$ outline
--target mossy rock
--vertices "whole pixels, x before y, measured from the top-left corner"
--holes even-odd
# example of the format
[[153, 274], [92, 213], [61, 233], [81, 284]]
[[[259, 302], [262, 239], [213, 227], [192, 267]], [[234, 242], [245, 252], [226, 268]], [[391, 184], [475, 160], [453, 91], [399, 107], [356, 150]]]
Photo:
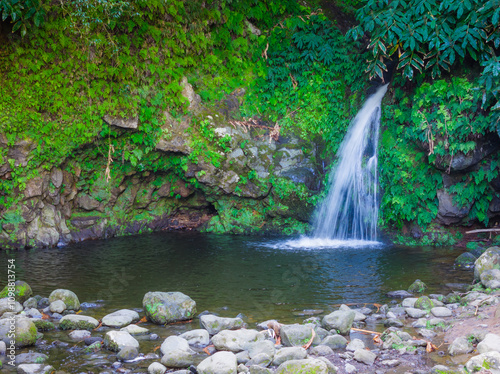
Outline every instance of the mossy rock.
[[413, 284], [408, 288], [408, 292], [413, 293], [422, 293], [427, 289], [427, 285], [422, 281], [420, 279], [416, 279]]
[[[20, 348], [34, 345], [36, 343], [38, 331], [34, 323], [28, 318], [20, 316], [16, 316], [15, 319], [16, 330], [15, 333], [16, 347]], [[6, 344], [10, 344], [10, 340], [9, 333], [11, 325], [11, 321], [9, 318], [0, 320], [0, 340], [3, 340]]]
[[476, 280], [480, 280], [480, 274], [488, 270], [497, 269], [500, 269], [500, 247], [490, 247], [475, 261], [474, 272], [474, 277]]
[[[15, 300], [22, 304], [23, 303], [30, 298], [33, 294], [32, 290], [28, 283], [19, 280], [15, 282], [14, 293]], [[5, 298], [9, 296], [9, 288], [7, 284], [0, 293], [0, 298]]]
[[293, 360], [287, 361], [283, 363], [279, 366], [275, 372], [275, 374], [328, 374], [329, 372], [328, 367], [325, 362], [318, 359], [305, 359], [301, 360]]
[[429, 310], [431, 309], [435, 306], [434, 303], [429, 297], [425, 296], [421, 296], [416, 300], [414, 308], [425, 310]]
[[460, 295], [456, 293], [451, 293], [443, 297], [443, 303], [448, 304], [456, 303], [460, 303], [461, 299]]
[[40, 319], [34, 319], [32, 320], [36, 327], [38, 331], [50, 331], [55, 329], [55, 325], [51, 322], [46, 320]]
[[63, 317], [60, 322], [59, 327], [62, 330], [91, 330], [95, 328], [99, 325], [99, 321], [92, 317], [79, 315], [73, 315], [68, 315]]
[[49, 299], [49, 304], [57, 300], [60, 300], [64, 302], [67, 310], [71, 310], [78, 311], [80, 308], [80, 303], [78, 298], [76, 294], [70, 290], [62, 289], [56, 289], [50, 294]]
[[460, 267], [469, 268], [473, 268], [474, 264], [477, 259], [475, 255], [469, 252], [465, 252], [459, 256], [455, 259], [455, 264]]
[[192, 319], [196, 313], [196, 302], [186, 295], [180, 292], [147, 292], [143, 299], [143, 306], [149, 320], [156, 324], [163, 324], [186, 320]]

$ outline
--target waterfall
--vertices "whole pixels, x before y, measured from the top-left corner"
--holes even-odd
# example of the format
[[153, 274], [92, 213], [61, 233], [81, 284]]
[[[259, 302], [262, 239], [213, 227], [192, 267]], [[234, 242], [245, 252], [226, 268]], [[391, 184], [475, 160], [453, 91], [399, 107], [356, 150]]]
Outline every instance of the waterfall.
[[338, 163], [329, 178], [330, 188], [327, 197], [317, 211], [314, 233], [314, 239], [355, 240], [376, 241], [377, 237], [378, 204], [377, 191], [378, 176], [377, 171], [377, 152], [381, 111], [381, 101], [387, 90], [387, 84], [382, 86], [371, 96], [367, 100], [351, 123], [348, 131], [338, 151]]

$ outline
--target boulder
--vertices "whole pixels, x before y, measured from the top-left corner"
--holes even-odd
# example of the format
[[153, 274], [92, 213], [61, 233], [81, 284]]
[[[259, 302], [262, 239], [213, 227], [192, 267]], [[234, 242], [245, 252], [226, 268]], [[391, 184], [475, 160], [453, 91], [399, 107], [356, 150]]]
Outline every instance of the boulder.
[[143, 299], [143, 307], [149, 320], [157, 324], [163, 324], [192, 319], [196, 313], [196, 303], [188, 296], [180, 292], [147, 292]]
[[46, 362], [48, 358], [48, 356], [41, 353], [29, 352], [27, 353], [21, 353], [16, 355], [15, 362], [17, 365], [22, 364], [40, 363], [39, 364]]
[[454, 339], [452, 343], [449, 345], [448, 349], [448, 353], [452, 356], [464, 354], [472, 352], [474, 348], [471, 343], [466, 337], [459, 337], [455, 339]]
[[488, 333], [481, 342], [477, 345], [477, 349], [479, 353], [485, 353], [493, 351], [500, 352], [500, 336], [492, 333]]
[[238, 329], [244, 327], [244, 322], [240, 317], [233, 318], [229, 318], [214, 316], [216, 315], [207, 314], [200, 317], [200, 321], [201, 327], [207, 330], [210, 335], [214, 335], [218, 333], [223, 330], [233, 330]]
[[153, 363], [149, 365], [148, 369], [148, 373], [151, 374], [164, 374], [167, 370], [167, 368], [163, 365], [162, 364], [157, 362], [153, 362]]
[[23, 310], [23, 306], [18, 302], [16, 300], [13, 304], [9, 299], [10, 298], [3, 298], [1, 299], [0, 300], [0, 316], [7, 312], [18, 313], [19, 313]]
[[255, 330], [239, 329], [241, 330], [224, 330], [212, 337], [212, 342], [217, 350], [225, 350], [235, 352], [239, 352], [245, 349], [250, 343], [259, 341], [264, 340], [264, 336]]
[[452, 316], [452, 314], [451, 310], [445, 307], [435, 307], [430, 310], [433, 316], [434, 315], [436, 317], [440, 317], [440, 318], [444, 317], [448, 317]]
[[148, 329], [134, 324], [131, 324], [131, 325], [121, 328], [120, 331], [125, 331], [134, 336], [135, 335], [144, 335], [148, 333], [149, 331]]
[[467, 361], [465, 366], [468, 372], [468, 373], [472, 373], [480, 371], [484, 369], [489, 370], [494, 373], [500, 372], [500, 353], [495, 351], [491, 351], [489, 352], [483, 353], [473, 357]]
[[343, 349], [347, 346], [347, 342], [348, 343], [346, 338], [340, 335], [336, 334], [337, 335], [330, 335], [325, 337], [321, 342], [322, 345], [325, 345], [333, 349]]
[[17, 367], [17, 373], [20, 374], [50, 374], [54, 372], [56, 370], [52, 366], [44, 364], [22, 364]]
[[313, 335], [313, 330], [310, 326], [295, 324], [293, 325], [282, 325], [281, 328], [280, 333], [282, 340], [283, 345], [288, 347], [297, 346], [302, 346], [308, 343], [311, 339]]
[[414, 308], [415, 302], [416, 302], [418, 298], [410, 297], [403, 299], [403, 300], [401, 304], [402, 307], [405, 308]]
[[104, 344], [106, 348], [112, 351], [119, 352], [125, 347], [133, 347], [137, 349], [139, 348], [139, 344], [137, 340], [131, 336], [128, 332], [124, 331], [110, 331], [105, 334], [104, 340]]
[[250, 359], [246, 364], [248, 366], [259, 366], [266, 367], [270, 365], [273, 360], [273, 358], [267, 354], [265, 353], [259, 353]]
[[480, 279], [482, 284], [487, 288], [493, 289], [500, 288], [500, 270], [495, 268], [496, 269], [492, 269], [484, 271], [480, 274]]
[[49, 312], [62, 314], [67, 308], [65, 303], [61, 300], [56, 300], [52, 302], [51, 302], [49, 306], [49, 309], [51, 311]]
[[377, 356], [376, 354], [372, 352], [365, 349], [357, 349], [354, 353], [354, 358], [356, 361], [361, 362], [367, 365], [373, 365], [374, 362]]
[[273, 365], [277, 365], [278, 366], [287, 361], [294, 360], [299, 360], [307, 358], [307, 352], [304, 348], [300, 347], [285, 347], [276, 351], [273, 361]]
[[69, 314], [60, 319], [59, 328], [63, 330], [92, 330], [99, 325], [99, 321], [92, 317], [78, 314]]
[[22, 304], [33, 295], [32, 290], [28, 283], [20, 280], [14, 282], [14, 287], [7, 285], [4, 287], [0, 293], [0, 298], [5, 298], [9, 296], [9, 293], [13, 293], [15, 300]]
[[76, 311], [80, 310], [80, 303], [78, 298], [76, 294], [70, 290], [62, 289], [55, 289], [49, 296], [49, 302], [51, 303], [57, 300], [62, 300], [66, 306], [67, 310], [71, 310]]
[[480, 275], [484, 272], [488, 270], [496, 269], [500, 269], [500, 247], [490, 247], [477, 259], [474, 265], [474, 277], [476, 280], [480, 280]]
[[429, 297], [425, 296], [420, 296], [416, 301], [414, 307], [418, 309], [426, 310], [430, 310], [431, 309], [435, 306], [433, 302]]
[[192, 350], [189, 346], [188, 342], [184, 339], [180, 337], [176, 336], [168, 336], [162, 344], [160, 348], [163, 355], [161, 363], [167, 367], [179, 368], [188, 367], [193, 364], [196, 356], [196, 352]]
[[214, 354], [210, 356], [204, 360], [196, 367], [198, 374], [237, 374], [237, 361], [235, 353], [222, 351]]
[[86, 330], [75, 330], [71, 332], [70, 331], [69, 336], [70, 338], [75, 341], [81, 341], [91, 337], [91, 332]]
[[460, 255], [455, 259], [455, 263], [458, 267], [462, 267], [467, 269], [475, 267], [474, 266], [474, 264], [477, 259], [473, 254], [469, 252], [465, 252]]
[[330, 356], [334, 354], [334, 353], [333, 349], [328, 346], [324, 345], [318, 345], [318, 346], [311, 348], [310, 353], [311, 355], [318, 356]]
[[409, 286], [408, 291], [408, 292], [413, 293], [420, 293], [424, 292], [427, 288], [426, 284], [419, 279], [416, 279], [413, 284]]
[[132, 310], [127, 309], [123, 309], [114, 312], [107, 315], [102, 318], [102, 323], [103, 325], [115, 328], [120, 328], [128, 325], [132, 323], [139, 320], [140, 318], [138, 313]]
[[454, 193], [453, 195], [445, 189], [437, 190], [437, 195], [439, 203], [438, 208], [438, 213], [437, 217], [439, 221], [445, 225], [449, 225], [458, 223], [462, 221], [469, 213], [473, 203], [473, 201], [464, 206], [458, 206], [453, 200]]
[[248, 353], [250, 358], [252, 358], [252, 359], [261, 354], [264, 354], [272, 358], [274, 357], [276, 350], [275, 346], [273, 342], [269, 340], [264, 340], [262, 341], [258, 341], [253, 343], [249, 343], [245, 348]]
[[427, 311], [415, 308], [405, 308], [405, 310], [408, 316], [416, 319], [424, 317], [427, 313]]
[[337, 331], [342, 335], [346, 335], [349, 333], [356, 314], [353, 310], [347, 311], [343, 311], [339, 310], [331, 313], [325, 316], [322, 321], [322, 326], [329, 330], [333, 329]]
[[139, 353], [137, 347], [125, 346], [119, 351], [117, 355], [117, 359], [120, 361], [129, 361], [133, 360], [137, 357]]
[[326, 363], [319, 359], [303, 359], [301, 360], [293, 360], [287, 361], [283, 363], [279, 366], [275, 372], [275, 374], [328, 374], [329, 372], [328, 365], [327, 367]]
[[208, 345], [210, 341], [209, 334], [207, 330], [203, 329], [197, 329], [189, 331], [188, 331], [178, 336], [186, 340], [190, 346], [204, 347]]
[[4, 342], [8, 345], [10, 345], [11, 338], [9, 336], [14, 328], [15, 332], [15, 344], [18, 349], [23, 347], [35, 345], [37, 338], [37, 329], [34, 323], [28, 318], [21, 316], [16, 316], [13, 318], [8, 318], [0, 319], [0, 340]]

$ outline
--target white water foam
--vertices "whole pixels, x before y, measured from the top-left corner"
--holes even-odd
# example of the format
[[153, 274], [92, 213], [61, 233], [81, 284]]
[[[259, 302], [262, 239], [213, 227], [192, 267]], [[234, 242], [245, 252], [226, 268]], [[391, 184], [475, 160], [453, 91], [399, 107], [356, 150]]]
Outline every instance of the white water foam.
[[267, 242], [265, 246], [269, 248], [276, 249], [308, 250], [325, 249], [331, 249], [372, 248], [381, 246], [384, 244], [377, 241], [359, 240], [351, 239], [347, 240], [335, 239], [313, 238], [304, 236], [299, 238], [286, 241]]

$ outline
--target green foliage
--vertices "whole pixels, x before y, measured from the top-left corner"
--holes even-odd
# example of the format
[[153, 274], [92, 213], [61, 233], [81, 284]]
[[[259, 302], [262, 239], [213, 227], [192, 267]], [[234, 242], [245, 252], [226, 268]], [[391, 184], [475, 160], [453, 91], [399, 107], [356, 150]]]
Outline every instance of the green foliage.
[[383, 71], [387, 70], [385, 61], [392, 59], [398, 60], [397, 69], [401, 69], [405, 77], [411, 80], [419, 73], [430, 70], [433, 78], [439, 77], [442, 71], [449, 71], [456, 65], [464, 62], [466, 58], [471, 58], [483, 67], [482, 78], [483, 108], [490, 108], [496, 111], [494, 119], [496, 126], [500, 126], [499, 88], [500, 84], [500, 63], [496, 52], [500, 46], [500, 4], [498, 0], [439, 1], [435, 0], [407, 0], [387, 1], [367, 0], [364, 7], [358, 10], [357, 17], [360, 24], [349, 32], [350, 37], [357, 40], [367, 32], [371, 35], [369, 47], [372, 53], [367, 71], [373, 76], [383, 77]]
[[12, 32], [19, 31], [23, 38], [26, 34], [28, 29], [34, 25], [38, 27], [43, 23], [45, 16], [45, 9], [40, 0], [0, 0], [0, 6], [1, 20], [5, 21], [9, 19], [12, 24]]
[[[496, 130], [492, 114], [481, 110], [481, 93], [477, 88], [480, 83], [461, 77], [454, 77], [447, 80], [436, 80], [431, 83], [422, 83], [411, 96], [399, 88], [395, 89], [394, 101], [385, 106], [383, 123], [387, 126], [381, 137], [380, 162], [382, 166], [380, 172], [380, 183], [384, 194], [381, 200], [381, 220], [383, 225], [394, 225], [400, 229], [405, 221], [416, 221], [423, 229], [437, 217], [438, 209], [438, 201], [436, 191], [443, 188], [442, 173], [439, 169], [449, 173], [454, 158], [469, 154], [475, 149], [478, 140]], [[487, 210], [494, 193], [489, 183], [498, 176], [500, 164], [496, 155], [491, 160], [484, 160], [476, 170], [465, 174], [459, 182], [448, 188], [448, 192], [453, 195], [454, 202], [458, 207], [472, 206], [468, 217], [484, 223], [488, 222]]]
[[337, 28], [334, 23], [321, 14], [312, 13], [306, 16], [289, 17], [272, 30], [262, 55], [264, 59], [260, 58], [259, 78], [256, 83], [256, 92], [246, 104], [243, 114], [250, 117], [257, 112], [267, 117], [269, 122], [274, 123], [278, 122], [285, 130], [299, 126], [305, 138], [311, 134], [319, 134], [328, 141], [331, 152], [335, 152], [345, 132], [350, 120], [358, 108], [360, 99], [364, 90], [362, 68], [362, 60], [352, 53], [356, 50], [356, 44], [347, 41]]

